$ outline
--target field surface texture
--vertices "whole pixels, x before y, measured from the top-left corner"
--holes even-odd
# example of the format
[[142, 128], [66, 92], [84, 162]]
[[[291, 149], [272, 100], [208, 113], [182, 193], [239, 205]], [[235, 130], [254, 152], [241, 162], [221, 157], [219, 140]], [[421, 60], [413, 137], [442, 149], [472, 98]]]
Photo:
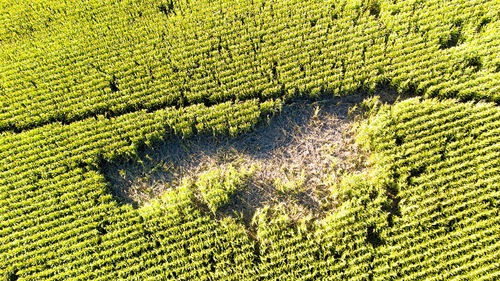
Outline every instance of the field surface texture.
[[[227, 0], [223, 1], [193, 0], [6, 0], [0, 2], [0, 279], [4, 280], [500, 280], [500, 0]], [[293, 170], [278, 158], [261, 165], [250, 156], [234, 157], [220, 165], [207, 160], [207, 167], [198, 166], [192, 177], [182, 177], [153, 196], [124, 197], [118, 184], [129, 177], [123, 167], [150, 158], [148, 152], [189, 143], [195, 138], [223, 140], [260, 136], [274, 140], [269, 129], [260, 134], [254, 132], [281, 122], [277, 115], [288, 113], [287, 106], [298, 101], [336, 100], [336, 117], [323, 119], [350, 131], [356, 150], [353, 157], [342, 148], [326, 145], [343, 137], [333, 126], [310, 125], [325, 149], [300, 150], [317, 154], [317, 158], [297, 157], [297, 166], [316, 167], [317, 174]], [[288, 199], [276, 202], [259, 201], [247, 209], [237, 209], [239, 194], [252, 187], [261, 193]], [[389, 105], [371, 97], [382, 93], [406, 96]], [[300, 194], [314, 197], [314, 208], [300, 207]], [[306, 122], [316, 122], [324, 108], [318, 105]], [[352, 96], [361, 97], [356, 109], [346, 109]], [[322, 159], [327, 167], [321, 170], [307, 159]], [[319, 142], [299, 141], [310, 146]], [[295, 147], [283, 152], [293, 155]], [[283, 167], [266, 173], [278, 164]]]

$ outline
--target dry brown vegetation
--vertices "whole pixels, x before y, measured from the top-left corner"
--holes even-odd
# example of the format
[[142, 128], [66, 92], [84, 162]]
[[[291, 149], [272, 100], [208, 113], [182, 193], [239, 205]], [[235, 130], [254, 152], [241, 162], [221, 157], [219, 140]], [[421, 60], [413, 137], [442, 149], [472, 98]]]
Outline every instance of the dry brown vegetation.
[[[162, 194], [165, 190], [176, 187], [186, 178], [195, 180], [197, 176], [210, 168], [217, 167], [223, 169], [229, 165], [236, 167], [249, 167], [253, 165], [258, 168], [245, 187], [238, 190], [231, 198], [231, 202], [217, 212], [216, 217], [232, 216], [249, 227], [256, 209], [266, 206], [279, 206], [286, 209], [292, 220], [307, 216], [318, 219], [337, 206], [331, 195], [331, 189], [340, 179], [344, 173], [366, 170], [366, 156], [355, 143], [352, 126], [359, 113], [359, 105], [365, 98], [361, 96], [345, 97], [313, 102], [306, 100], [299, 100], [283, 106], [281, 113], [260, 124], [253, 132], [233, 138], [224, 137], [200, 136], [189, 139], [175, 139], [160, 147], [145, 150], [137, 160], [126, 163], [108, 163], [104, 170], [116, 196], [122, 201], [138, 206]], [[195, 198], [195, 202], [203, 210], [207, 210], [200, 198]], [[390, 102], [394, 100], [394, 95], [387, 94], [381, 99]]]

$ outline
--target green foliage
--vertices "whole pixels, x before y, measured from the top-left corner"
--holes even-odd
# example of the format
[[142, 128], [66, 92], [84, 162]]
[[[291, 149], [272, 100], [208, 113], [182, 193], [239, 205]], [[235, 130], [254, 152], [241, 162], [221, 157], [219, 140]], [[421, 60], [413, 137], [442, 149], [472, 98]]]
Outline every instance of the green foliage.
[[[445, 101], [410, 99], [397, 104], [393, 108], [385, 110], [367, 121], [360, 134], [371, 139], [370, 143], [377, 152], [377, 169], [385, 172], [388, 203], [386, 209], [390, 214], [389, 229], [380, 237], [387, 244], [375, 262], [375, 276], [379, 281], [404, 276], [408, 278], [440, 278], [444, 280], [457, 276], [473, 279], [497, 274], [497, 270], [488, 266], [497, 260], [497, 253], [500, 248], [498, 226], [498, 210], [494, 210], [498, 200], [499, 154], [500, 111], [494, 105], [481, 103], [475, 104], [469, 103], [465, 104], [450, 100]], [[484, 267], [486, 271], [477, 271]]]
[[[284, 207], [256, 211], [255, 235], [231, 219], [215, 221], [195, 208], [189, 183], [168, 191], [139, 210], [115, 200], [101, 171], [105, 162], [131, 159], [147, 146], [154, 147], [176, 135], [185, 139], [196, 134], [237, 135], [252, 129], [262, 118], [277, 113], [289, 98], [349, 94], [358, 90], [375, 92], [380, 84], [428, 96], [499, 101], [499, 2], [478, 0], [428, 1], [253, 1], [241, 0], [219, 1], [106, 1], [80, 0], [72, 1], [46, 0], [38, 1], [0, 1], [0, 275], [7, 280], [253, 280], [333, 280], [498, 279], [499, 227], [499, 142], [500, 114], [497, 106], [480, 102], [463, 104], [452, 100], [410, 99], [389, 108], [372, 99], [361, 105], [371, 117], [360, 126], [359, 141], [373, 151], [373, 173], [347, 176], [332, 191], [340, 207], [320, 220], [293, 222]], [[242, 170], [215, 173], [224, 184], [211, 180], [204, 180], [206, 198], [213, 211], [226, 203], [230, 193], [240, 185]], [[285, 190], [300, 190], [293, 181], [282, 183]]]
[[439, 39], [439, 44], [441, 49], [445, 49], [457, 46], [460, 41], [461, 40], [462, 40], [461, 28], [459, 27], [454, 27], [448, 32], [450, 33], [443, 34]]
[[[474, 99], [498, 100], [497, 94], [488, 92], [483, 86], [498, 87], [498, 77], [485, 74], [471, 78], [466, 71], [456, 72], [456, 61], [449, 54], [462, 47], [477, 50], [489, 50], [481, 60], [488, 63], [498, 52], [498, 44], [491, 42], [499, 30], [498, 15], [492, 12], [498, 10], [498, 2], [477, 0], [431, 1], [348, 1], [341, 3], [289, 0], [270, 5], [262, 1], [233, 0], [229, 1], [127, 1], [121, 5], [90, 0], [80, 0], [72, 6], [53, 0], [43, 0], [36, 3], [10, 1], [1, 7], [0, 48], [0, 98], [2, 105], [0, 113], [0, 131], [18, 131], [56, 122], [69, 123], [100, 115], [111, 117], [141, 110], [153, 111], [170, 106], [182, 107], [199, 104], [207, 106], [232, 101], [285, 99], [303, 96], [316, 98], [327, 95], [342, 95], [361, 89], [373, 89], [382, 81], [390, 82], [401, 91], [408, 90], [410, 84], [428, 94], [449, 97], [461, 97], [472, 88], [478, 95]], [[456, 87], [453, 92], [446, 91], [450, 83]], [[191, 128], [183, 128], [186, 135], [192, 134]]]
[[238, 170], [231, 165], [227, 167], [219, 168], [212, 168], [199, 176], [195, 184], [196, 187], [200, 192], [209, 209], [214, 213], [221, 207], [229, 203], [231, 195], [244, 186], [245, 182], [255, 171], [256, 167], [254, 165], [248, 169], [244, 168]]
[[7, 281], [14, 281], [18, 280], [17, 272], [15, 268], [15, 267], [10, 266], [12, 267], [7, 268], [7, 269], [3, 275], [2, 278], [2, 280]]
[[306, 178], [305, 170], [301, 170], [299, 174], [294, 171], [290, 172], [285, 172], [285, 178], [277, 178], [274, 183], [274, 187], [280, 192], [285, 195], [296, 194], [303, 192]]
[[381, 6], [378, 0], [371, 0], [368, 4], [368, 10], [370, 14], [371, 15], [377, 17], [378, 17], [381, 11]]

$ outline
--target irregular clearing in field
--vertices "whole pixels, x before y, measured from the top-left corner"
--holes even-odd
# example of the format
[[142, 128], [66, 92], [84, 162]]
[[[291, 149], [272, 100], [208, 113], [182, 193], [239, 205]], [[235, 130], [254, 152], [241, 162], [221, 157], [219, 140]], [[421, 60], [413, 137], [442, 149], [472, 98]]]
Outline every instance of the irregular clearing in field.
[[[236, 167], [255, 165], [259, 167], [246, 187], [236, 192], [231, 199], [231, 203], [220, 209], [215, 216], [219, 218], [229, 215], [240, 220], [248, 227], [256, 210], [266, 205], [275, 206], [279, 204], [285, 207], [292, 219], [308, 216], [318, 219], [337, 206], [328, 187], [334, 182], [338, 181], [344, 172], [362, 171], [367, 168], [365, 162], [367, 156], [355, 145], [351, 128], [354, 121], [352, 108], [367, 98], [359, 95], [352, 95], [347, 97], [338, 97], [327, 100], [314, 102], [305, 100], [295, 101], [284, 106], [281, 113], [267, 121], [260, 123], [253, 132], [235, 138], [206, 136], [198, 136], [187, 140], [175, 139], [160, 147], [148, 149], [140, 155], [139, 160], [126, 163], [107, 163], [104, 169], [106, 176], [111, 184], [114, 194], [120, 201], [138, 206], [162, 194], [166, 190], [178, 186], [185, 177], [195, 178], [202, 172], [214, 167], [223, 167], [230, 164]], [[383, 91], [381, 100], [385, 102], [394, 102], [396, 96]], [[282, 183], [297, 182], [293, 190], [279, 188], [277, 181]], [[201, 209], [207, 211], [206, 205], [198, 204]]]

